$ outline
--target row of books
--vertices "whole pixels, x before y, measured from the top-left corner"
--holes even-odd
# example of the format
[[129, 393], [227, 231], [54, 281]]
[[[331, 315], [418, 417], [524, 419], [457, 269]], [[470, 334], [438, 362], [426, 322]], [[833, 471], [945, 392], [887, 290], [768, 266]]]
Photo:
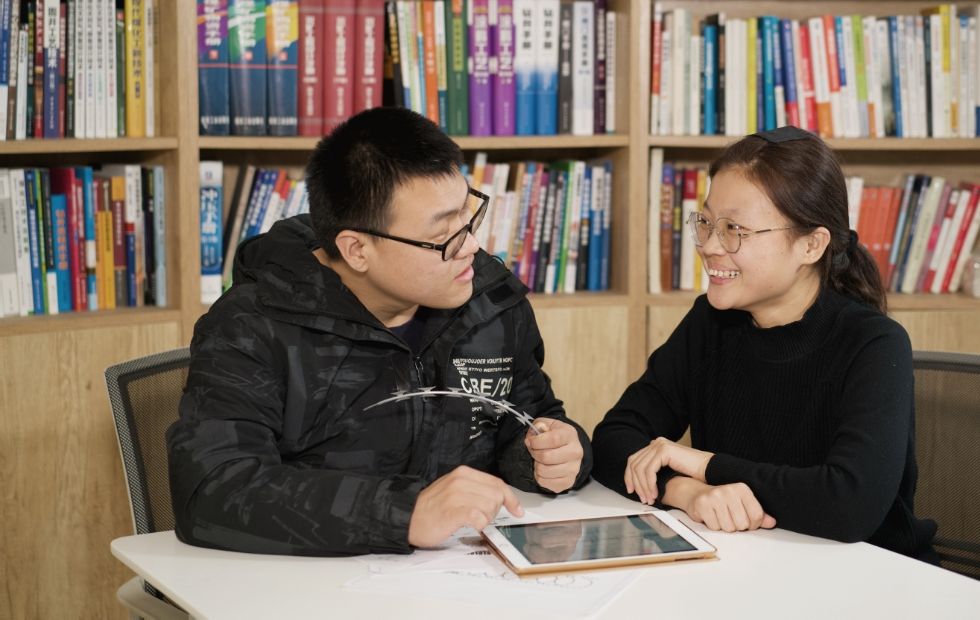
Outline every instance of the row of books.
[[616, 13], [607, 10], [607, 0], [444, 0], [401, 0], [387, 3], [388, 18], [387, 57], [391, 64], [391, 104], [404, 106], [428, 117], [452, 135], [545, 135], [564, 134], [587, 135], [615, 132], [615, 79]]
[[609, 258], [611, 235], [613, 166], [610, 160], [563, 160], [549, 163], [537, 161], [489, 163], [485, 152], [478, 152], [472, 165], [463, 170], [469, 183], [491, 197], [490, 207], [483, 224], [475, 236], [480, 246], [506, 264], [528, 288], [535, 292], [554, 293], [607, 290], [609, 286]]
[[[959, 290], [965, 265], [975, 248], [980, 227], [980, 185], [964, 182], [955, 185], [942, 176], [909, 174], [901, 186], [870, 185], [861, 177], [847, 178], [849, 223], [874, 259], [886, 289], [895, 292], [955, 293]], [[649, 242], [649, 288], [652, 293], [673, 290], [705, 290], [707, 286], [700, 260], [686, 225], [689, 213], [701, 209], [710, 184], [704, 167], [684, 167], [664, 160], [662, 149], [652, 149], [650, 163]]]
[[964, 182], [955, 184], [943, 177], [909, 173], [902, 186], [869, 186], [860, 176], [847, 179], [851, 226], [874, 258], [886, 288], [892, 292], [911, 293], [956, 293], [960, 288], [964, 268], [974, 248], [980, 226], [980, 185]]
[[158, 35], [156, 0], [0, 0], [0, 140], [36, 138], [101, 138], [154, 136], [158, 130], [157, 111], [154, 103], [158, 70], [155, 48]]
[[234, 135], [321, 136], [355, 112], [382, 105], [382, 58], [385, 23], [384, 0], [197, 0], [200, 135]]
[[980, 46], [977, 39], [980, 4], [959, 13], [955, 5], [946, 4], [923, 10], [921, 14], [880, 17], [869, 15], [824, 15], [798, 20], [766, 16], [733, 19], [720, 12], [700, 19], [681, 7], [665, 12], [657, 1], [654, 11], [651, 39], [651, 105], [650, 130], [653, 135], [743, 135], [791, 124], [829, 138], [894, 137], [980, 137]]
[[127, 165], [82, 166], [77, 167], [0, 169], [0, 316], [22, 316], [98, 310], [149, 305], [166, 306], [166, 227], [163, 167]]
[[588, 135], [615, 131], [615, 64], [616, 14], [606, 10], [606, 0], [447, 0], [197, 0], [200, 125], [201, 135], [288, 135], [321, 136], [354, 113], [383, 104], [403, 106], [425, 115], [452, 135], [521, 135], [569, 133]]
[[[201, 161], [200, 166], [201, 268], [202, 278], [201, 299], [204, 304], [212, 303], [231, 285], [234, 253], [240, 243], [254, 236], [268, 231], [276, 221], [309, 211], [305, 181], [300, 170], [281, 168], [259, 168], [249, 164], [239, 169], [226, 169], [222, 161]], [[234, 188], [229, 196], [224, 189], [226, 184]]]

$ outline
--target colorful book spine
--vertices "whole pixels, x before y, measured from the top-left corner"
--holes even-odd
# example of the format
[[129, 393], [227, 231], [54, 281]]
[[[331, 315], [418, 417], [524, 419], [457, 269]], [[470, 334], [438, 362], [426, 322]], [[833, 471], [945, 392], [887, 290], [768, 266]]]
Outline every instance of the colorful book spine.
[[325, 25], [324, 4], [322, 0], [299, 0], [298, 10], [299, 28], [298, 42], [299, 48], [298, 62], [299, 66], [298, 131], [299, 135], [311, 137], [321, 137], [324, 132], [324, 122], [322, 88], [323, 75], [322, 52], [321, 48], [325, 35]]
[[447, 27], [447, 72], [448, 110], [447, 130], [450, 135], [466, 135], [469, 130], [469, 94], [467, 68], [468, 61], [467, 52], [468, 48], [467, 37], [467, 19], [464, 0], [448, 0], [446, 15]]
[[536, 18], [534, 39], [535, 73], [534, 79], [537, 97], [535, 131], [539, 135], [555, 135], [558, 131], [558, 92], [559, 56], [559, 26], [560, 6], [558, 0], [536, 0], [535, 4]]
[[267, 111], [266, 100], [267, 59], [266, 48], [266, 0], [229, 0], [229, 70], [231, 131], [233, 135], [265, 135], [267, 131], [266, 120]]
[[28, 229], [33, 307], [32, 313], [37, 315], [46, 314], [45, 299], [43, 236], [41, 224], [41, 217], [38, 207], [37, 194], [35, 190], [37, 183], [37, 169], [25, 169], [25, 192], [27, 208]]
[[558, 115], [557, 132], [563, 134], [571, 133], [573, 124], [573, 73], [572, 69], [573, 27], [573, 4], [563, 2], [560, 6], [559, 19], [559, 47], [557, 100], [558, 104]]
[[229, 135], [230, 131], [228, 42], [228, 11], [227, 0], [198, 0], [197, 8], [200, 135]]
[[703, 81], [702, 90], [704, 94], [704, 121], [702, 125], [702, 131], [704, 135], [714, 135], [718, 133], [717, 122], [718, 116], [716, 108], [718, 101], [718, 25], [708, 24], [704, 26]]
[[[491, 15], [491, 58], [496, 60], [496, 72], [491, 66], [491, 75], [493, 99], [493, 134], [498, 135], [513, 135], [515, 131], [515, 107], [514, 42], [515, 30], [512, 0], [496, 0], [496, 22]], [[495, 1], [491, 0], [491, 8]]]
[[44, 0], [43, 5], [43, 77], [43, 95], [42, 99], [43, 117], [42, 135], [46, 138], [55, 138], [62, 137], [64, 133], [59, 133], [60, 100], [58, 96], [58, 74], [60, 47], [60, 6], [58, 0]]
[[50, 196], [51, 210], [51, 220], [54, 262], [54, 274], [57, 290], [57, 308], [59, 313], [72, 311], [72, 299], [69, 254], [67, 205], [66, 196], [62, 194], [54, 194]]
[[268, 110], [267, 125], [269, 135], [280, 136], [296, 136], [298, 129], [297, 107], [298, 81], [298, 8], [296, 0], [270, 0], [266, 7], [266, 37], [268, 62], [267, 73], [267, 102]]
[[[144, 21], [145, 9], [144, 0], [125, 0], [126, 82], [126, 136], [131, 137], [142, 137], [146, 135], [146, 93], [145, 34]], [[255, 0], [240, 0], [240, 2], [252, 2]]]
[[96, 269], [98, 261], [96, 238], [96, 218], [94, 197], [92, 188], [93, 180], [93, 171], [91, 167], [83, 166], [75, 169], [75, 176], [80, 181], [82, 190], [82, 208], [84, 235], [84, 263], [86, 278], [87, 301], [88, 309], [93, 311], [99, 309], [98, 298]]
[[487, 136], [492, 134], [492, 108], [493, 98], [490, 68], [490, 47], [489, 0], [472, 0], [471, 11], [467, 16], [468, 24], [469, 72], [470, 123], [469, 134], [475, 136]]
[[515, 133], [519, 135], [533, 135], [536, 131], [536, 99], [534, 38], [535, 30], [535, 8], [532, 0], [514, 0], [513, 6], [515, 30], [514, 49], [515, 111]]
[[324, 100], [324, 131], [329, 132], [351, 115], [353, 103], [354, 41], [354, 25], [355, 5], [353, 0], [338, 0], [326, 3], [325, 25], [324, 58], [323, 62], [325, 75], [323, 96]]
[[221, 161], [201, 161], [200, 166], [200, 230], [201, 252], [201, 303], [210, 304], [217, 300], [222, 291], [221, 277], [222, 273], [222, 254], [221, 241], [223, 193], [222, 187], [223, 165]]
[[607, 110], [607, 74], [608, 68], [607, 63], [609, 42], [607, 41], [606, 28], [607, 0], [594, 0], [594, 28], [593, 32], [594, 58], [594, 133], [603, 134], [607, 132], [606, 124]]
[[382, 76], [385, 8], [383, 0], [361, 0], [357, 5], [355, 15], [355, 49], [354, 66], [353, 113], [381, 106], [382, 100]]

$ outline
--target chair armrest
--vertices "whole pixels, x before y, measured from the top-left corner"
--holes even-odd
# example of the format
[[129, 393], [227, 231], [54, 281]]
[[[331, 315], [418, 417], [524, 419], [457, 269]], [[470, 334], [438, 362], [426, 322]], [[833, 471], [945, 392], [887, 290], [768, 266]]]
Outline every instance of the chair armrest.
[[117, 589], [117, 599], [128, 608], [134, 616], [155, 620], [189, 620], [189, 614], [147, 593], [143, 588], [143, 580], [139, 577], [134, 577]]

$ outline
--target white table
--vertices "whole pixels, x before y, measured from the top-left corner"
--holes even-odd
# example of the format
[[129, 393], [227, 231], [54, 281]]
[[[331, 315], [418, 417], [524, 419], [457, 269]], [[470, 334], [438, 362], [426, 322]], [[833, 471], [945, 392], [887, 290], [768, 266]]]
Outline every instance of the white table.
[[[708, 531], [678, 511], [672, 512], [717, 547], [719, 560], [644, 567], [638, 578], [602, 612], [602, 618], [821, 618], [908, 618], [918, 620], [937, 618], [980, 618], [980, 582], [865, 544], [843, 544], [780, 530], [728, 534]], [[198, 618], [452, 618], [505, 620], [549, 617], [538, 612], [498, 606], [490, 599], [479, 605], [435, 598], [367, 595], [342, 589], [343, 583], [367, 572], [366, 564], [353, 558], [308, 558], [254, 555], [197, 548], [179, 542], [172, 531], [115, 539], [110, 546], [115, 557]], [[583, 516], [602, 514], [611, 507], [643, 509], [641, 505], [624, 499], [593, 481], [579, 492], [553, 499], [519, 492], [524, 507], [546, 518], [572, 513]]]

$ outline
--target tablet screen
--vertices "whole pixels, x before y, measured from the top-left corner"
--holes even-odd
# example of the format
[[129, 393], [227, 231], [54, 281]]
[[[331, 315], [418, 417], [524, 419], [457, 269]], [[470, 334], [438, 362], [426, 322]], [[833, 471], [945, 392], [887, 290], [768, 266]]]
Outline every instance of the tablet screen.
[[651, 513], [568, 521], [505, 525], [501, 525], [496, 528], [530, 564], [599, 560], [690, 551], [697, 550], [694, 546]]

